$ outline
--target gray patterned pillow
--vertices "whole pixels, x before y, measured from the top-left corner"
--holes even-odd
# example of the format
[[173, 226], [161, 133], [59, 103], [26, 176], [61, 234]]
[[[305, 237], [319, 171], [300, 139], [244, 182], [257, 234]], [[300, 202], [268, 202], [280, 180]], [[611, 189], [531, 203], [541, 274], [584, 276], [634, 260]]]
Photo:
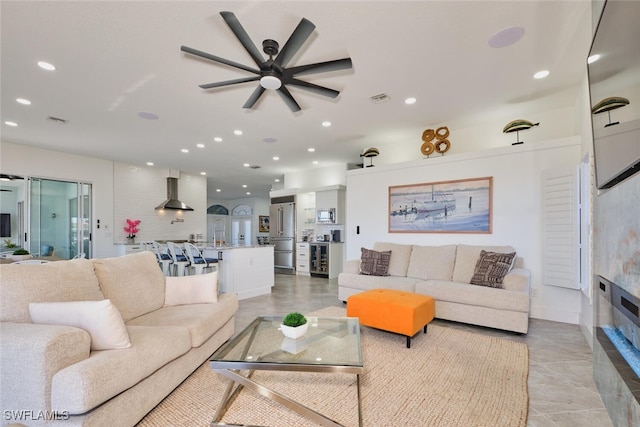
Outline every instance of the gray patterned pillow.
[[474, 273], [470, 282], [471, 284], [496, 288], [503, 288], [502, 283], [504, 276], [510, 271], [516, 252], [508, 253], [503, 253], [489, 252], [482, 250], [479, 258], [476, 264]]
[[388, 276], [388, 270], [391, 253], [391, 251], [380, 252], [363, 248], [361, 248], [361, 253], [360, 274], [364, 275], [381, 276]]

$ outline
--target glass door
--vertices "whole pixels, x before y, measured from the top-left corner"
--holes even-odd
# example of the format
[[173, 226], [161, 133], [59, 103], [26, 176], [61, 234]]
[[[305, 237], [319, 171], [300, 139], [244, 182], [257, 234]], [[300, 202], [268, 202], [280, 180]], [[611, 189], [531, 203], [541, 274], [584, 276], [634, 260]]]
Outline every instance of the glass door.
[[87, 258], [91, 258], [91, 185], [85, 183], [61, 181], [36, 178], [30, 178], [29, 201], [29, 220], [27, 236], [29, 244], [29, 250], [35, 256], [52, 256], [62, 259], [70, 259], [83, 254]]

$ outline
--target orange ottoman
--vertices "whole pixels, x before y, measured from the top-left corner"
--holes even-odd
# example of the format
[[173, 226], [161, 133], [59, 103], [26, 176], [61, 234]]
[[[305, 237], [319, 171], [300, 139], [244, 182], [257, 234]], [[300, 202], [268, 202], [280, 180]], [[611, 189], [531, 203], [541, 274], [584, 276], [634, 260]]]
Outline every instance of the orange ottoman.
[[435, 316], [435, 303], [433, 297], [409, 292], [386, 289], [372, 289], [349, 297], [347, 301], [347, 317], [358, 317], [361, 324], [383, 330], [407, 336], [407, 348], [410, 348], [410, 339], [422, 328], [426, 334], [428, 324]]

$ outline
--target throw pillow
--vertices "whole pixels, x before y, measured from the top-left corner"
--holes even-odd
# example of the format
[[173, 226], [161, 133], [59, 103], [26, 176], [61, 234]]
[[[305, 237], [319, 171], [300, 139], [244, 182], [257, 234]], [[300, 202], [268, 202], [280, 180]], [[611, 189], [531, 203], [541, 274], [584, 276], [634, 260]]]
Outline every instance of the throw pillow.
[[78, 327], [87, 331], [91, 338], [91, 350], [106, 350], [131, 347], [130, 338], [122, 317], [116, 306], [112, 304], [109, 299], [99, 301], [83, 301], [63, 302], [29, 303], [29, 313], [33, 323], [40, 324], [62, 325]]
[[471, 284], [496, 288], [502, 288], [503, 277], [510, 271], [516, 252], [508, 253], [500, 253], [481, 250], [480, 255], [475, 267], [474, 273], [470, 282]]
[[364, 275], [383, 276], [388, 276], [388, 268], [391, 255], [391, 251], [386, 251], [380, 252], [363, 248], [361, 248], [361, 253], [360, 274]]
[[218, 285], [218, 272], [216, 271], [211, 273], [188, 276], [170, 276], [166, 277], [166, 285], [164, 306], [183, 305], [205, 303], [213, 303], [217, 302]]

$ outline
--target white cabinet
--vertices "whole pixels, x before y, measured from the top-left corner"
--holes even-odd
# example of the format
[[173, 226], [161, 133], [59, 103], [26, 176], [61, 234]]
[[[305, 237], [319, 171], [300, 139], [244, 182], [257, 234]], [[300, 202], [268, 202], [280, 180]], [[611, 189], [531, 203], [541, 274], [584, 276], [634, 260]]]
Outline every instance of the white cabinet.
[[219, 291], [223, 293], [235, 293], [239, 300], [261, 295], [269, 294], [274, 284], [274, 251], [273, 246], [259, 246], [261, 247], [233, 248], [224, 248], [219, 251], [222, 256], [218, 263], [219, 275]]
[[296, 274], [303, 275], [309, 275], [310, 270], [309, 267], [309, 243], [301, 242], [296, 244]]
[[122, 256], [140, 252], [144, 251], [144, 247], [140, 244], [117, 244], [115, 245], [116, 249], [116, 256]]
[[335, 209], [336, 215], [336, 224], [344, 224], [345, 220], [345, 206], [346, 192], [341, 189], [337, 189], [333, 190], [329, 190], [317, 191], [315, 195], [316, 197], [315, 203], [316, 205], [316, 209]]

